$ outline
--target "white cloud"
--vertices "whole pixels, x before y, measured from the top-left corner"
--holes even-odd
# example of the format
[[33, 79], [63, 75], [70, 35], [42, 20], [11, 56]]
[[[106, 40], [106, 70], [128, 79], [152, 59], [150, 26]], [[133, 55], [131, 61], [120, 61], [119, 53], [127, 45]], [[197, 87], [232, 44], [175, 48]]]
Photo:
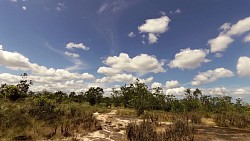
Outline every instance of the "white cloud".
[[115, 56], [109, 57], [105, 60], [104, 59], [103, 63], [109, 66], [114, 69], [121, 70], [129, 72], [147, 73], [152, 72], [154, 73], [165, 72], [165, 69], [163, 68], [164, 64], [164, 62], [159, 62], [154, 56], [150, 56], [146, 54], [142, 54], [134, 57], [135, 58], [130, 58], [128, 54], [124, 53], [120, 53], [119, 56]]
[[206, 63], [211, 61], [205, 58], [206, 56], [209, 52], [208, 50], [198, 49], [192, 50], [189, 48], [186, 49], [181, 49], [180, 52], [175, 55], [175, 59], [171, 61], [168, 65], [170, 66], [170, 68], [190, 69], [194, 69], [200, 66], [202, 62], [203, 63]]
[[3, 66], [10, 69], [17, 70], [29, 70], [31, 67], [31, 62], [30, 64], [29, 59], [19, 53], [15, 52], [11, 52], [0, 50], [0, 66]]
[[138, 29], [140, 32], [153, 33], [160, 34], [166, 32], [168, 29], [168, 25], [171, 20], [170, 21], [169, 17], [165, 16], [162, 16], [162, 17], [154, 19], [148, 19], [145, 21], [146, 23], [138, 27]]
[[166, 95], [175, 95], [180, 96], [184, 95], [186, 88], [182, 87], [180, 87], [178, 88], [167, 89], [166, 91]]
[[175, 10], [176, 15], [177, 14], [181, 14], [181, 10], [179, 8]]
[[22, 5], [22, 8], [25, 12], [27, 9], [27, 7], [23, 6]]
[[245, 56], [243, 56], [238, 59], [237, 68], [238, 75], [242, 77], [250, 77], [250, 58]]
[[243, 40], [245, 42], [250, 42], [250, 34], [246, 36], [245, 36]]
[[160, 35], [161, 34], [165, 33], [168, 29], [169, 22], [171, 21], [168, 16], [162, 16], [162, 17], [154, 19], [147, 19], [145, 22], [145, 23], [138, 27], [139, 32], [142, 33], [149, 33], [148, 36], [148, 43], [150, 44], [157, 43], [158, 38]]
[[250, 31], [250, 17], [247, 17], [247, 18], [240, 20], [235, 24], [231, 26], [230, 30], [227, 31], [227, 34], [230, 35], [240, 35], [249, 31]]
[[134, 32], [131, 32], [127, 35], [132, 38], [136, 36]]
[[231, 24], [229, 23], [224, 23], [219, 29], [223, 31], [223, 33], [224, 33], [230, 29], [231, 28]]
[[218, 96], [224, 96], [228, 95], [229, 91], [230, 92], [227, 88], [223, 87], [216, 87], [218, 88], [214, 88], [208, 92], [208, 94]]
[[[245, 33], [250, 31], [250, 17], [246, 17], [245, 19], [240, 20], [235, 24], [231, 25], [230, 23], [224, 23], [220, 28], [222, 31], [216, 38], [212, 39], [209, 40], [208, 43], [209, 44], [211, 48], [211, 52], [220, 52], [224, 51], [228, 48], [229, 44], [231, 44], [234, 40], [231, 38], [236, 35], [241, 35]], [[250, 36], [248, 39], [247, 35], [244, 40], [242, 40], [246, 42], [250, 40]]]
[[3, 45], [0, 45], [0, 50], [3, 50]]
[[176, 80], [170, 80], [172, 81], [167, 81], [166, 84], [166, 88], [168, 89], [179, 88], [180, 86], [179, 82]]
[[151, 33], [149, 33], [148, 38], [148, 43], [150, 44], [157, 43], [158, 38], [155, 34]]
[[220, 53], [216, 53], [214, 56], [217, 58], [221, 58], [223, 55]]
[[208, 42], [208, 43], [211, 47], [211, 51], [212, 53], [216, 52], [220, 52], [225, 51], [228, 47], [228, 45], [234, 41], [231, 37], [227, 35], [222, 34], [217, 37], [213, 39], [210, 39]]
[[59, 11], [59, 12], [64, 10], [65, 8], [65, 7], [64, 3], [57, 3], [56, 10]]
[[0, 66], [2, 66], [8, 68], [12, 70], [16, 70], [31, 71], [32, 73], [37, 75], [59, 77], [62, 79], [67, 79], [71, 78], [78, 79], [93, 79], [94, 77], [93, 75], [86, 73], [81, 74], [77, 73], [72, 73], [63, 69], [59, 69], [49, 68], [42, 66], [39, 65], [35, 63], [31, 63], [28, 58], [19, 53], [15, 52], [11, 52], [0, 50]]
[[151, 88], [158, 88], [158, 87], [162, 88], [162, 84], [158, 82], [155, 82], [151, 84]]
[[0, 82], [1, 84], [5, 83], [10, 84], [15, 84], [19, 82], [21, 78], [20, 76], [14, 75], [7, 73], [1, 73], [0, 76]]
[[241, 88], [239, 88], [235, 90], [234, 93], [234, 94], [239, 95], [249, 94], [250, 92], [245, 89]]
[[89, 50], [89, 47], [87, 47], [82, 43], [76, 44], [78, 43], [69, 42], [71, 43], [66, 44], [66, 48], [69, 49], [77, 48], [78, 49]]
[[205, 72], [200, 73], [194, 77], [193, 81], [190, 83], [194, 86], [196, 86], [204, 84], [213, 82], [221, 78], [231, 77], [234, 76], [233, 72], [227, 69], [223, 68], [218, 68], [214, 70], [209, 70]]
[[148, 83], [152, 81], [153, 79], [153, 77], [150, 77], [146, 79], [142, 79], [135, 77], [131, 74], [115, 74], [111, 76], [107, 76], [100, 79], [96, 79], [96, 82], [99, 83], [109, 83], [118, 82], [133, 83], [137, 80], [135, 79], [139, 79], [140, 81], [140, 82], [144, 83]]
[[80, 56], [80, 55], [75, 53], [71, 53], [66, 51], [65, 54], [65, 55], [75, 58], [79, 58]]
[[116, 69], [108, 67], [101, 67], [96, 71], [99, 73], [107, 75], [112, 75], [116, 74], [121, 73], [121, 70]]

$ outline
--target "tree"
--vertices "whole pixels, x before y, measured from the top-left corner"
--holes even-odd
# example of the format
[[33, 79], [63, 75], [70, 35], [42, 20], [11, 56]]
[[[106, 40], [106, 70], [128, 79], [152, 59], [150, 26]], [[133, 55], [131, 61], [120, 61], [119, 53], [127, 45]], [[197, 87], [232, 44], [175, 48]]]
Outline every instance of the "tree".
[[21, 98], [22, 96], [19, 92], [17, 86], [13, 85], [2, 85], [1, 90], [1, 92], [4, 98], [6, 98], [12, 101], [15, 101]]
[[112, 88], [112, 94], [111, 92], [112, 100], [112, 101], [115, 107], [121, 106], [122, 100], [121, 91], [117, 90], [114, 88]]
[[94, 105], [101, 102], [104, 92], [102, 88], [98, 87], [94, 88], [96, 87], [93, 87], [89, 88], [89, 90], [85, 92], [85, 97], [86, 99], [90, 104], [91, 105], [93, 106]]
[[140, 116], [142, 114], [144, 114], [144, 110], [148, 108], [150, 104], [150, 96], [152, 96], [146, 85], [144, 83], [140, 83], [138, 79], [137, 80], [134, 85], [133, 89], [134, 95], [131, 101], [130, 102], [130, 103], [136, 110], [137, 115]]
[[121, 87], [122, 101], [123, 104], [125, 108], [129, 107], [130, 106], [129, 103], [132, 99], [134, 95], [134, 85], [133, 84], [129, 84], [131, 85], [129, 86], [126, 85]]
[[19, 84], [17, 84], [18, 91], [23, 94], [27, 94], [28, 90], [31, 84], [32, 85], [33, 84], [32, 80], [28, 80], [28, 77], [27, 73], [22, 73], [24, 74], [21, 74], [22, 79], [20, 80]]

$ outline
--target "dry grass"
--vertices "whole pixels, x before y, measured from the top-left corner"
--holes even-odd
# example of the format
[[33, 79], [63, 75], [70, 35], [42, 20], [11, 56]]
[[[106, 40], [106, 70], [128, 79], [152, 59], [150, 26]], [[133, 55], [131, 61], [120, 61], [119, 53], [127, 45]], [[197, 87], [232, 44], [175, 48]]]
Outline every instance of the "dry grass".
[[124, 108], [120, 109], [117, 109], [116, 115], [117, 114], [119, 116], [124, 116], [135, 117], [136, 115], [136, 113], [134, 109]]
[[167, 127], [164, 129], [159, 130], [159, 127], [157, 130], [157, 125], [153, 123], [148, 120], [144, 120], [142, 123], [138, 124], [134, 122], [130, 123], [127, 128], [126, 131], [127, 136], [128, 140], [133, 141], [179, 141], [193, 141], [194, 139], [194, 135], [195, 131], [194, 126], [190, 125], [187, 121], [178, 120], [171, 125]]

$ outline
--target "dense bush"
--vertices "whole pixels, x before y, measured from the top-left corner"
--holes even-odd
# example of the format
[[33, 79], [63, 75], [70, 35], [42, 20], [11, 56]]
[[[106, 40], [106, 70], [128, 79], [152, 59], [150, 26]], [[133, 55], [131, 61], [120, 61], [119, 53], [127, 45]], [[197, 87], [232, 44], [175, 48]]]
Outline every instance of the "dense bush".
[[223, 112], [219, 114], [216, 114], [214, 118], [216, 123], [218, 126], [227, 127], [234, 126], [232, 127], [245, 128], [250, 127], [250, 116], [246, 114], [243, 114], [235, 112]]

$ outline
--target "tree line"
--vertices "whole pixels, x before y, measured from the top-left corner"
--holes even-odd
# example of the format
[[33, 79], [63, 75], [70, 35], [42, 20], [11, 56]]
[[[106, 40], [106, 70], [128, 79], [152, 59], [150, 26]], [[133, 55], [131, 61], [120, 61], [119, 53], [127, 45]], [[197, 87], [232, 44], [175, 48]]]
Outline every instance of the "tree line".
[[32, 81], [27, 79], [27, 75], [28, 74], [24, 73], [18, 85], [12, 85], [2, 84], [0, 88], [0, 98], [4, 98], [13, 101], [21, 100], [27, 97], [41, 98], [49, 100], [53, 99], [57, 103], [61, 103], [64, 101], [70, 101], [79, 103], [88, 102], [91, 106], [96, 105], [102, 105], [108, 107], [112, 106], [117, 107], [134, 108], [138, 116], [144, 113], [145, 110], [162, 110], [168, 112], [183, 112], [200, 111], [208, 113], [218, 113], [224, 111], [230, 111], [243, 112], [247, 110], [248, 104], [242, 102], [242, 99], [238, 98], [234, 104], [232, 97], [228, 96], [220, 96], [214, 97], [210, 95], [203, 94], [201, 90], [197, 88], [192, 92], [190, 88], [185, 90], [185, 97], [181, 99], [176, 98], [174, 95], [164, 95], [161, 87], [149, 89], [145, 83], [142, 83], [138, 80], [133, 84], [121, 86], [119, 90], [113, 88], [111, 94], [110, 92], [110, 97], [104, 97], [104, 92], [103, 88], [99, 87], [93, 87], [89, 88], [86, 92], [74, 93], [76, 92], [71, 92], [68, 94], [61, 91], [54, 92], [50, 92], [45, 90], [40, 92], [36, 92], [28, 91], [30, 86], [32, 85]]

